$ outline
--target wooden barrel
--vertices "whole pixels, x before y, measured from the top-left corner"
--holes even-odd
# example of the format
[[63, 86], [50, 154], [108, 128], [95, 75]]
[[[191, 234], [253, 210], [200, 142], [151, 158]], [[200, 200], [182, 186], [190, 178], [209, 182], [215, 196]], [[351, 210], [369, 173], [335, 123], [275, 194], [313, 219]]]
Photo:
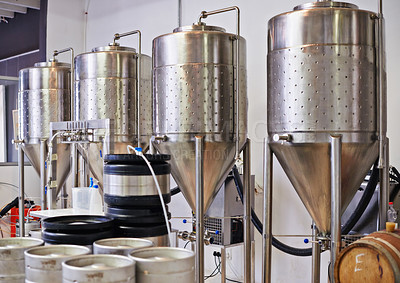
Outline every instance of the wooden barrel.
[[356, 241], [343, 250], [339, 255], [335, 264], [334, 274], [336, 282], [347, 283], [357, 282], [368, 283], [378, 283], [380, 282], [389, 283], [393, 282], [400, 283], [400, 229], [393, 232], [379, 231], [371, 234], [361, 239]]

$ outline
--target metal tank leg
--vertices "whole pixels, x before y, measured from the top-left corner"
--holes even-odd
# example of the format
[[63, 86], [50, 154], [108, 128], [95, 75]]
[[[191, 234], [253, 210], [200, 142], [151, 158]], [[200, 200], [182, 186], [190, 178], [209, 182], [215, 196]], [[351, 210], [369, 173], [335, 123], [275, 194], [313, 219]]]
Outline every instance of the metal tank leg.
[[77, 147], [76, 143], [72, 143], [71, 146], [71, 162], [72, 180], [72, 187], [78, 187], [78, 156]]
[[389, 188], [390, 184], [389, 173], [389, 140], [387, 137], [383, 148], [383, 157], [382, 155], [383, 162], [383, 166], [380, 170], [379, 203], [379, 230], [383, 230], [386, 229], [387, 214], [389, 198]]
[[312, 224], [312, 252], [312, 283], [320, 283], [320, 265], [321, 257], [320, 252], [321, 254], [321, 249], [317, 239], [317, 236], [319, 232], [314, 222]]
[[40, 183], [41, 203], [41, 207], [42, 211], [47, 209], [46, 190], [46, 144], [47, 140], [41, 140], [40, 143]]
[[245, 249], [244, 256], [244, 283], [251, 283], [251, 266], [252, 262], [251, 253], [251, 190], [251, 167], [250, 163], [251, 159], [251, 154], [250, 139], [248, 139], [245, 147], [243, 152], [244, 164], [244, 192], [243, 196], [244, 200], [244, 251]]
[[21, 145], [18, 145], [18, 159], [19, 179], [19, 233], [20, 237], [24, 237], [25, 235], [25, 227], [24, 216], [25, 218], [24, 211], [25, 206], [24, 204], [25, 200], [24, 196], [25, 192], [24, 181], [24, 153]]
[[196, 268], [196, 283], [204, 283], [204, 203], [203, 180], [203, 136], [195, 136], [195, 143], [196, 171], [195, 169], [196, 178], [195, 182], [196, 186], [196, 256], [195, 260]]
[[271, 272], [272, 250], [272, 205], [273, 183], [273, 154], [271, 150], [267, 139], [264, 139], [264, 149], [263, 180], [264, 199], [263, 214], [263, 255], [262, 260], [263, 274], [263, 278], [262, 282], [267, 283], [271, 282]]
[[330, 282], [333, 283], [335, 282], [334, 275], [334, 267], [336, 259], [340, 251], [341, 245], [341, 163], [342, 141], [340, 135], [332, 135], [331, 138], [331, 204], [331, 249]]
[[223, 246], [221, 248], [221, 283], [226, 283], [226, 248], [227, 247]]

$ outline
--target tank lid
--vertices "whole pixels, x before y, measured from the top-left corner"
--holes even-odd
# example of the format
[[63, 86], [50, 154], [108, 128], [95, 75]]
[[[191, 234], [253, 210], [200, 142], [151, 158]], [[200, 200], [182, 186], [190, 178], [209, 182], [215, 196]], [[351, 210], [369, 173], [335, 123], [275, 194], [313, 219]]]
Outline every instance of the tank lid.
[[61, 62], [59, 62], [56, 60], [51, 60], [47, 62], [39, 62], [34, 64], [34, 67], [63, 67], [70, 68], [70, 64]]
[[135, 52], [137, 51], [133, 48], [129, 47], [119, 46], [119, 44], [115, 44], [111, 43], [107, 46], [97, 47], [92, 49], [92, 52], [96, 52], [111, 51], [122, 51]]
[[358, 6], [353, 4], [344, 2], [328, 1], [324, 1], [320, 2], [315, 2], [303, 4], [299, 5], [295, 7], [294, 8], [295, 11], [298, 10], [312, 9], [323, 8], [345, 8], [358, 9]]
[[197, 31], [211, 31], [226, 32], [226, 30], [224, 28], [216, 26], [208, 26], [204, 23], [199, 24], [197, 23], [194, 24], [189, 26], [182, 26], [174, 29], [173, 32], [178, 32]]

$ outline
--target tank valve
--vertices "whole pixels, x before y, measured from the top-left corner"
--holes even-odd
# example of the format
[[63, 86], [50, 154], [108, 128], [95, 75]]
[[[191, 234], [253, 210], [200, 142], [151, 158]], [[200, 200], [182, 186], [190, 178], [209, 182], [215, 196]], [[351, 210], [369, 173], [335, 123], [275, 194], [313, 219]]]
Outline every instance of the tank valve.
[[282, 134], [284, 135], [275, 134], [273, 137], [273, 141], [277, 142], [280, 141], [285, 141], [289, 142], [292, 141], [292, 136], [289, 134]]
[[[196, 232], [194, 231], [189, 233], [188, 231], [179, 231], [178, 234], [178, 238], [183, 240], [186, 241], [195, 242], [196, 240]], [[209, 245], [214, 243], [214, 238], [210, 235], [209, 231], [205, 231], [204, 238], [204, 243], [205, 245]]]

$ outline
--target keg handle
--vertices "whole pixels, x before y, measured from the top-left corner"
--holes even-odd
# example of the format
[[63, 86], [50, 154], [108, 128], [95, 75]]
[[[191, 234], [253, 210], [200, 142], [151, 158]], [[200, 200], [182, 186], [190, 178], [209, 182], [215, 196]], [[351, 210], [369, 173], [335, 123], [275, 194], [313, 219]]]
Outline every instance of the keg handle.
[[202, 19], [204, 19], [211, 15], [213, 15], [231, 11], [236, 11], [237, 16], [236, 21], [236, 70], [235, 77], [236, 83], [235, 81], [234, 97], [236, 92], [236, 122], [236, 127], [235, 156], [235, 160], [239, 159], [240, 152], [239, 143], [239, 85], [239, 69], [240, 63], [239, 65], [240, 54], [239, 50], [240, 28], [240, 10], [238, 6], [234, 6], [211, 11], [202, 11], [200, 15], [198, 20], [198, 24], [201, 25], [202, 23]]
[[52, 61], [56, 61], [56, 56], [58, 56], [60, 54], [70, 51], [71, 55], [71, 76], [70, 80], [71, 96], [71, 111], [70, 115], [72, 116], [70, 118], [73, 122], [75, 119], [75, 90], [74, 83], [75, 75], [74, 56], [74, 49], [71, 47], [67, 48], [66, 48], [59, 50], [54, 50], [53, 52], [53, 56]]
[[118, 33], [114, 34], [113, 45], [115, 46], [117, 45], [116, 40], [118, 40], [123, 37], [136, 34], [138, 35], [138, 57], [136, 67], [137, 74], [136, 78], [137, 84], [137, 147], [140, 147], [140, 116], [139, 118], [140, 112], [140, 99], [141, 89], [140, 85], [141, 77], [141, 31], [139, 30], [134, 30], [132, 31], [127, 32], [120, 34]]

